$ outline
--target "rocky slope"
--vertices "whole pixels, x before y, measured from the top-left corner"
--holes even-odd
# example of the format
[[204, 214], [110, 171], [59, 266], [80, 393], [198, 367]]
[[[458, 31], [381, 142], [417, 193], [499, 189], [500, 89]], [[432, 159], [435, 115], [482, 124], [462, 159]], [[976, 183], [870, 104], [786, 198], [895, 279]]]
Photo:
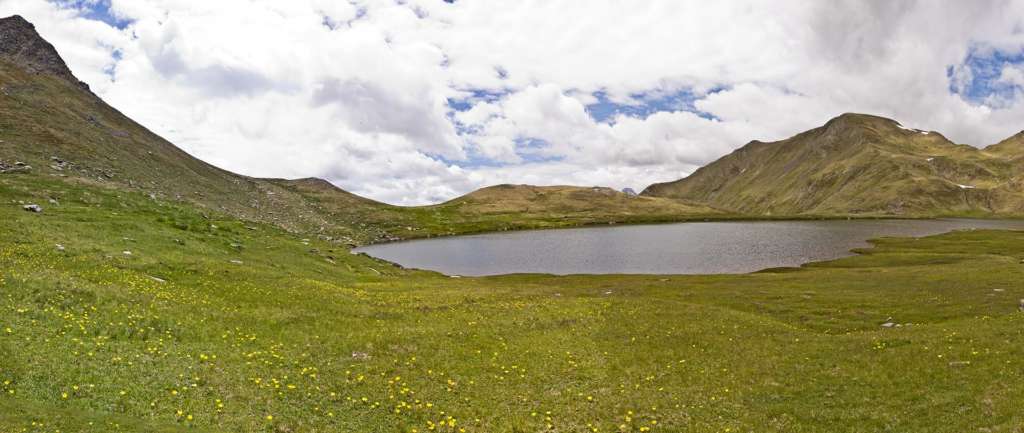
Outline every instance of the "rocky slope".
[[19, 65], [26, 71], [30, 73], [48, 74], [65, 80], [83, 89], [88, 89], [87, 85], [75, 77], [52, 45], [39, 36], [33, 25], [20, 16], [17, 15], [5, 18], [0, 18], [0, 57]]
[[754, 141], [677, 181], [652, 185], [643, 192], [645, 196], [685, 199], [736, 212], [754, 215], [889, 215], [912, 216], [958, 215], [1024, 215], [1024, 158], [1024, 133], [983, 150], [953, 143], [937, 132], [908, 129], [891, 119], [861, 114], [844, 114], [819, 127], [782, 141], [767, 143]]

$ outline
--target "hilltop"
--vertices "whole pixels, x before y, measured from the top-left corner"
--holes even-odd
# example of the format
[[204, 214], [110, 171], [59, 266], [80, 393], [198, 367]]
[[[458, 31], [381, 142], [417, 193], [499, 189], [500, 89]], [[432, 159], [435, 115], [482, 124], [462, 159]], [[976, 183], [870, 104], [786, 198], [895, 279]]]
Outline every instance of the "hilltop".
[[604, 187], [510, 185], [505, 184], [483, 188], [435, 207], [452, 209], [461, 214], [470, 215], [516, 215], [527, 220], [540, 218], [589, 220], [593, 222], [628, 222], [640, 220], [657, 221], [667, 221], [688, 215], [693, 217], [706, 216], [725, 216], [721, 212], [707, 206], [694, 204], [679, 200], [651, 197], [641, 197]]
[[89, 86], [76, 78], [64, 62], [54, 47], [38, 35], [33, 24], [18, 15], [5, 18], [0, 18], [0, 57], [20, 66], [29, 73], [46, 74], [60, 78], [84, 90], [88, 90]]
[[844, 114], [819, 127], [778, 142], [767, 143], [754, 141], [677, 181], [651, 185], [642, 194], [646, 196], [685, 199], [736, 212], [753, 215], [810, 215], [983, 216], [1024, 214], [1024, 164], [1021, 134], [985, 149], [953, 143], [940, 133], [907, 128], [892, 119], [862, 114]]

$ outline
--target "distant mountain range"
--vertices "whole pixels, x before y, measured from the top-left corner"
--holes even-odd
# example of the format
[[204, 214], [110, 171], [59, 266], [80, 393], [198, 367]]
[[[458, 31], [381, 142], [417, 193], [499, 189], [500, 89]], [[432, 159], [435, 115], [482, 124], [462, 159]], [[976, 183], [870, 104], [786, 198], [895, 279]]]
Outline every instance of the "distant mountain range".
[[677, 181], [652, 185], [642, 192], [645, 196], [684, 199], [707, 204], [727, 211], [751, 215], [819, 215], [980, 216], [1024, 214], [1024, 132], [983, 149], [953, 143], [938, 132], [910, 129], [891, 119], [863, 114], [844, 114], [819, 127], [778, 142], [766, 143], [754, 141]]

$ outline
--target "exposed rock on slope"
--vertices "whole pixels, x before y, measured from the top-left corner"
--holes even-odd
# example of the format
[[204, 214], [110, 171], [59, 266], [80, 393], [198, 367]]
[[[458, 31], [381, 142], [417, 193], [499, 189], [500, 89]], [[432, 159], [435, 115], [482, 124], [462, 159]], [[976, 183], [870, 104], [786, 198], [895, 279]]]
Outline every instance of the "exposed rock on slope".
[[88, 89], [87, 85], [75, 78], [54, 47], [40, 36], [33, 25], [20, 16], [16, 15], [6, 18], [0, 18], [0, 58], [4, 58], [23, 67], [27, 71], [31, 73], [43, 73], [52, 75], [68, 81], [84, 89]]

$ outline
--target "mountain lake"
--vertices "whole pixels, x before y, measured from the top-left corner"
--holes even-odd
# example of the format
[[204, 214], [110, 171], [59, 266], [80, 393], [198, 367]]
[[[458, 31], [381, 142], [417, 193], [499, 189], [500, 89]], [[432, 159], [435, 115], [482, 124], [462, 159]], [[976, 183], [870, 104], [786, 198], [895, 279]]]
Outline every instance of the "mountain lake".
[[478, 276], [517, 273], [582, 274], [713, 274], [744, 273], [778, 267], [792, 267], [811, 262], [827, 260], [853, 255], [852, 249], [869, 247], [867, 240], [882, 237], [922, 237], [956, 230], [989, 229], [1024, 230], [1024, 220], [942, 219], [912, 220], [815, 220], [716, 222], [694, 222], [650, 225], [596, 226], [562, 229], [515, 231], [415, 240], [365, 246], [355, 249], [352, 253], [363, 253], [411, 268], [431, 270], [450, 275]]

